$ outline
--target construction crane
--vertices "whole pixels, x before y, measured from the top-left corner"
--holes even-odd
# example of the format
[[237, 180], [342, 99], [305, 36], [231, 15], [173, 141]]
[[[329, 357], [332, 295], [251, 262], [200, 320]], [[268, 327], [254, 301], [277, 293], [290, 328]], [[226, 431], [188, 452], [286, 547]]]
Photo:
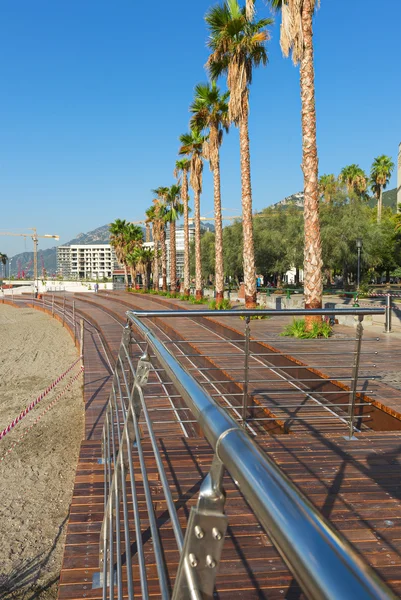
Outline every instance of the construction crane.
[[59, 235], [49, 235], [51, 234], [39, 235], [37, 233], [37, 228], [28, 228], [34, 233], [24, 233], [4, 232], [0, 231], [0, 236], [7, 235], [12, 236], [31, 237], [33, 241], [34, 249], [34, 279], [36, 292], [38, 289], [38, 271], [37, 258], [38, 238], [49, 238], [59, 240]]

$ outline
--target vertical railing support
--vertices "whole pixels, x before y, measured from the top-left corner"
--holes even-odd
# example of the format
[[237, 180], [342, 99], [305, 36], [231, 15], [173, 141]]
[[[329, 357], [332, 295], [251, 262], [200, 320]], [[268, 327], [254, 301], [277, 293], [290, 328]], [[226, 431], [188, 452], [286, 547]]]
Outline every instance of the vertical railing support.
[[392, 306], [391, 295], [389, 292], [386, 296], [385, 317], [385, 333], [390, 333], [391, 331], [392, 324], [391, 323], [391, 314]]
[[224, 470], [224, 466], [216, 454], [209, 473], [201, 485], [197, 506], [191, 509], [176, 579], [172, 596], [172, 600], [186, 600], [190, 598], [213, 598], [216, 577], [227, 529], [227, 518], [224, 513], [225, 493], [222, 485]]
[[74, 336], [74, 343], [76, 343], [76, 331], [75, 314], [75, 300], [73, 300], [72, 305], [72, 317]]
[[52, 315], [54, 318], [54, 294], [52, 294]]
[[84, 364], [84, 357], [83, 359], [84, 353], [84, 320], [82, 319], [80, 319], [80, 347], [81, 365], [83, 368]]
[[65, 295], [63, 299], [62, 317], [62, 324], [64, 328], [65, 322]]
[[363, 316], [359, 316], [356, 331], [354, 355], [352, 374], [352, 384], [349, 402], [349, 440], [355, 439], [354, 436], [354, 427], [355, 405], [357, 390], [359, 370], [360, 360], [360, 356], [363, 332], [363, 324], [362, 326]]
[[245, 428], [248, 416], [248, 408], [249, 396], [248, 392], [249, 376], [249, 351], [250, 329], [250, 318], [248, 315], [245, 319], [245, 338], [244, 361], [244, 377], [243, 392], [242, 415], [242, 424]]

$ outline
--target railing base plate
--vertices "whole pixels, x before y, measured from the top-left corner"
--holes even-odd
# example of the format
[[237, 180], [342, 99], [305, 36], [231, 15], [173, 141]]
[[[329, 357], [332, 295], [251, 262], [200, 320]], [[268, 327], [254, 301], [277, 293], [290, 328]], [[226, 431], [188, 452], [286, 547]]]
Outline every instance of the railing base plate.
[[[99, 589], [104, 587], [103, 582], [103, 572], [95, 572], [92, 578], [92, 589]], [[117, 582], [116, 575], [116, 571], [114, 571], [113, 576], [114, 581], [113, 582], [113, 586], [115, 586]], [[110, 585], [110, 581], [108, 576], [107, 581], [107, 587], [111, 586]]]

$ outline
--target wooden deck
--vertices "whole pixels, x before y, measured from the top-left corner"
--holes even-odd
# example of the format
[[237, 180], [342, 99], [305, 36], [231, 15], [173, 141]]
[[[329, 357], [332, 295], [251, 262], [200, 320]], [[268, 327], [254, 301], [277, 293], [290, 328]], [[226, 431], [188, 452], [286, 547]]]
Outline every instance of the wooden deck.
[[[256, 440], [293, 481], [378, 572], [401, 597], [401, 434], [396, 432], [378, 432], [368, 431], [358, 434], [358, 440], [350, 442], [344, 439], [345, 430], [332, 431], [298, 427], [293, 435], [257, 435]], [[163, 306], [152, 299], [118, 293], [86, 297], [75, 296], [76, 309], [96, 325], [97, 332], [87, 324], [85, 334], [85, 402], [87, 418], [86, 439], [82, 444], [68, 526], [63, 567], [60, 579], [59, 598], [73, 600], [84, 598], [101, 599], [101, 589], [92, 590], [92, 576], [98, 569], [100, 528], [103, 517], [103, 466], [98, 461], [101, 456], [101, 434], [105, 405], [111, 388], [110, 365], [118, 350], [127, 305], [157, 310]], [[218, 598], [283, 598], [294, 599], [303, 597], [298, 587], [231, 479], [226, 475], [228, 530], [216, 588]], [[171, 410], [155, 414], [158, 441], [181, 523], [184, 528], [189, 507], [196, 501], [200, 483], [208, 471], [212, 458], [211, 448], [189, 426], [185, 429], [177, 422], [163, 424], [163, 420], [174, 421]], [[144, 431], [144, 448], [150, 482], [172, 587], [178, 563], [178, 553], [175, 546], [170, 522], [166, 518], [166, 507], [152, 453]], [[223, 346], [211, 343], [211, 333], [183, 320], [174, 324], [182, 337], [206, 341], [210, 344], [198, 344], [198, 351], [219, 354]], [[147, 393], [147, 406], [172, 409], [171, 400], [154, 373]], [[150, 592], [153, 598], [160, 597], [150, 535], [144, 538]], [[228, 372], [240, 379], [242, 372], [235, 362], [237, 350], [233, 349], [231, 357], [219, 357], [218, 367], [235, 367]], [[271, 335], [274, 319], [251, 323], [258, 335]], [[281, 339], [282, 348], [294, 355], [294, 346]], [[144, 504], [144, 491], [139, 485], [141, 517]], [[135, 596], [141, 597], [136, 566]], [[194, 369], [200, 364], [195, 361], [193, 374], [200, 380], [203, 376]], [[159, 337], [166, 339], [169, 333], [158, 331]], [[238, 318], [230, 326], [243, 326]], [[211, 383], [205, 383], [206, 390], [212, 391]], [[224, 386], [216, 384], [218, 391]]]

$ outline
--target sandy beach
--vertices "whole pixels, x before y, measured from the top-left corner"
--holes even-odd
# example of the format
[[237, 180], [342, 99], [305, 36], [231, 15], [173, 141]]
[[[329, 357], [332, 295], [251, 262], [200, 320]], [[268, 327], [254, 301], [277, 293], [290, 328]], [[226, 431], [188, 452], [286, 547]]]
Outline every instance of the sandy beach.
[[[79, 370], [79, 364], [11, 431], [0, 442], [0, 528], [1, 534], [0, 567], [0, 599], [5, 600], [32, 600], [37, 598], [48, 600], [57, 598], [58, 577], [61, 564], [65, 531], [80, 443], [83, 435], [82, 375], [78, 378], [50, 409], [46, 410]], [[6, 426], [78, 358], [78, 353], [69, 334], [61, 324], [47, 315], [32, 309], [17, 309], [0, 303], [0, 431]]]

